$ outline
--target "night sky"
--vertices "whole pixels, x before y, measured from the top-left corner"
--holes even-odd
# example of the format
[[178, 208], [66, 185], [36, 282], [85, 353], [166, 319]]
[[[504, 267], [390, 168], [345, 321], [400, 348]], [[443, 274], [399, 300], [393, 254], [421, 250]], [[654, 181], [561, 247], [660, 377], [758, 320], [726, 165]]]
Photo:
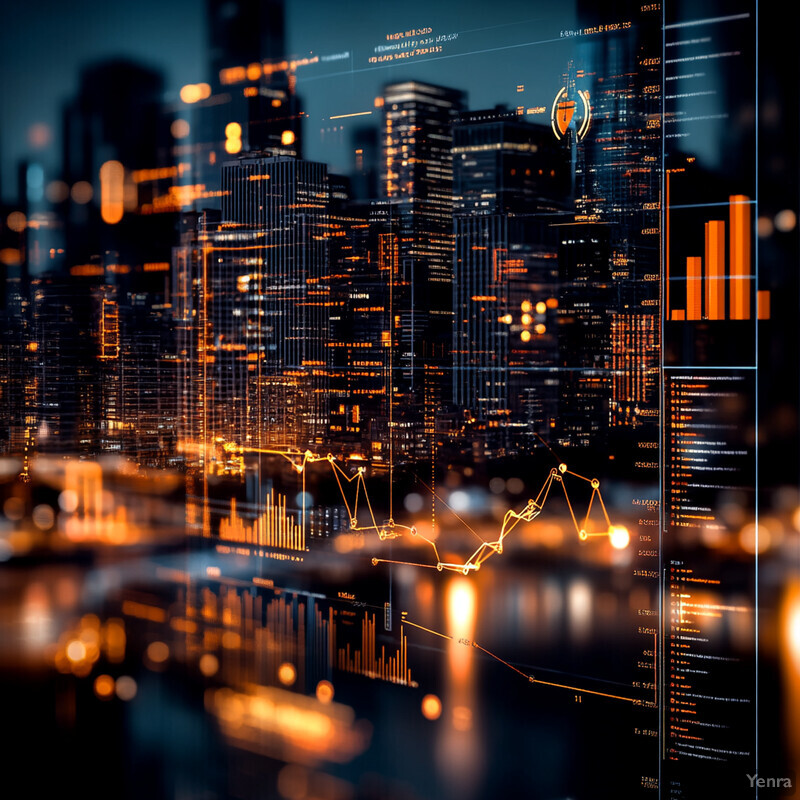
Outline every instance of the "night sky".
[[[206, 29], [201, 3], [182, 0], [163, 2], [104, 2], [100, 0], [78, 0], [66, 3], [55, 0], [37, 0], [31, 3], [19, 2], [6, 7], [0, 32], [0, 148], [2, 152], [1, 179], [4, 200], [13, 201], [15, 192], [15, 164], [23, 157], [36, 155], [49, 171], [58, 168], [60, 161], [60, 116], [62, 104], [76, 92], [80, 68], [85, 64], [111, 57], [129, 57], [163, 72], [168, 99], [175, 99], [181, 85], [194, 80], [204, 70]], [[36, 146], [31, 141], [31, 127], [38, 124], [47, 125], [50, 144]], [[41, 129], [34, 129], [44, 141], [48, 138]]]
[[[337, 171], [347, 170], [347, 151], [353, 126], [378, 123], [374, 115], [337, 124], [329, 122], [329, 116], [373, 109], [373, 100], [384, 84], [399, 80], [419, 79], [467, 90], [471, 108], [491, 107], [497, 103], [536, 105], [549, 103], [571, 52], [572, 42], [559, 40], [560, 30], [575, 23], [572, 3], [535, 3], [513, 0], [492, 3], [438, 2], [344, 2], [333, 5], [325, 0], [288, 0], [286, 42], [289, 57], [350, 53], [350, 57], [297, 70], [298, 90], [310, 119], [306, 124], [307, 157], [328, 162]], [[76, 92], [80, 67], [110, 57], [126, 57], [162, 72], [165, 84], [164, 103], [176, 102], [181, 85], [208, 79], [207, 38], [204, 3], [188, 1], [108, 3], [96, 0], [66, 3], [48, 0], [17, 4], [0, 29], [0, 181], [5, 202], [15, 200], [17, 162], [32, 157], [44, 165], [48, 180], [57, 176], [60, 163], [60, 117], [62, 105]], [[386, 33], [430, 26], [434, 35], [458, 33], [457, 39], [444, 45], [444, 53], [429, 60], [377, 66], [367, 63], [376, 46], [386, 43]], [[522, 82], [526, 87], [524, 94], [516, 91]]]

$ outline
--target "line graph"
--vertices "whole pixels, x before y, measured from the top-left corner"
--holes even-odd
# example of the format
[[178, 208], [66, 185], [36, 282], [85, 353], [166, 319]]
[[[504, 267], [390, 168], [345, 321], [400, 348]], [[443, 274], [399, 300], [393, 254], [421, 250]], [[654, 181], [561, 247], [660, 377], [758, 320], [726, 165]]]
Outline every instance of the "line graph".
[[594, 695], [637, 705], [642, 705], [651, 701], [644, 701], [634, 698], [557, 682], [539, 679], [515, 666], [473, 640], [465, 638], [459, 638], [439, 632], [413, 622], [406, 617], [406, 612], [402, 612], [402, 618], [404, 624], [449, 641], [455, 641], [464, 646], [476, 649], [526, 679], [529, 683], [569, 690], [581, 694]]
[[[600, 481], [596, 478], [588, 478], [570, 470], [564, 462], [549, 471], [536, 497], [530, 499], [520, 512], [510, 508], [506, 511], [497, 538], [487, 541], [475, 531], [430, 487], [426, 487], [434, 497], [448, 507], [462, 524], [480, 540], [478, 547], [463, 561], [443, 561], [435, 540], [420, 533], [416, 526], [399, 523], [391, 516], [382, 522], [378, 522], [368, 494], [366, 482], [366, 467], [359, 465], [354, 474], [348, 474], [332, 454], [320, 455], [307, 450], [250, 448], [233, 443], [226, 443], [223, 448], [230, 453], [256, 453], [281, 457], [302, 477], [302, 490], [304, 499], [307, 467], [327, 462], [336, 481], [349, 518], [350, 529], [355, 532], [375, 531], [381, 541], [392, 540], [407, 535], [420, 539], [430, 545], [436, 564], [431, 564], [375, 557], [371, 560], [374, 566], [380, 563], [398, 564], [467, 574], [478, 571], [490, 557], [504, 553], [504, 541], [520, 523], [533, 521], [544, 509], [554, 485], [561, 486], [575, 533], [582, 542], [592, 537], [614, 537], [628, 532], [621, 526], [612, 525], [600, 488]], [[591, 493], [585, 513], [580, 522], [565, 482], [566, 475], [591, 486]], [[600, 507], [605, 527], [600, 530], [589, 530], [591, 513], [596, 506]], [[369, 519], [367, 524], [359, 523], [359, 503], [366, 506]], [[306, 516], [303, 512], [301, 526], [302, 541], [305, 541]], [[350, 489], [350, 497], [347, 488], [355, 485], [355, 490]]]

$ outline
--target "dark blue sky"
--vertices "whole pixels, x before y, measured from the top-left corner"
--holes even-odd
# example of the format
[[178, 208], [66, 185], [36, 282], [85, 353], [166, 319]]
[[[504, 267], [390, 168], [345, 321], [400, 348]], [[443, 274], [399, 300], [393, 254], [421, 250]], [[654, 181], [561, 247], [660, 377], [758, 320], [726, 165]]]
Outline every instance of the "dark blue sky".
[[[202, 2], [187, 0], [112, 2], [101, 0], [36, 0], [32, 2], [18, 2], [4, 11], [0, 34], [0, 142], [3, 196], [10, 201], [14, 194], [16, 162], [27, 155], [36, 155], [47, 167], [57, 167], [60, 159], [58, 144], [61, 106], [76, 91], [80, 67], [87, 63], [111, 57], [128, 57], [158, 69], [164, 73], [168, 93], [176, 97], [181, 84], [196, 81], [205, 68], [206, 32]], [[42, 148], [33, 148], [28, 139], [31, 126], [43, 122], [52, 132], [51, 144]]]
[[[328, 161], [334, 169], [346, 169], [345, 156], [352, 126], [377, 123], [376, 115], [332, 124], [328, 116], [369, 110], [382, 85], [396, 80], [421, 79], [466, 90], [473, 109], [501, 103], [530, 106], [550, 103], [573, 42], [559, 39], [560, 30], [574, 24], [573, 2], [555, 3], [548, 0], [500, 0], [491, 3], [448, 0], [402, 2], [347, 0], [334, 4], [327, 0], [287, 0], [287, 52], [294, 57], [349, 52], [349, 58], [298, 69], [298, 91], [310, 116], [306, 129], [307, 157]], [[161, 71], [165, 79], [165, 102], [175, 101], [182, 85], [207, 79], [207, 40], [203, 1], [184, 0], [123, 2], [48, 0], [18, 4], [0, 28], [0, 175], [4, 199], [14, 199], [17, 162], [24, 157], [35, 157], [53, 178], [58, 167], [61, 105], [76, 92], [80, 66], [109, 57], [128, 57]], [[368, 60], [390, 32], [429, 27], [433, 36], [458, 33], [457, 39], [443, 44], [443, 52], [429, 60], [403, 61], [396, 65], [370, 65]], [[32, 139], [31, 128], [36, 125], [39, 136], [38, 147]], [[525, 84], [525, 92], [517, 93], [517, 84]]]

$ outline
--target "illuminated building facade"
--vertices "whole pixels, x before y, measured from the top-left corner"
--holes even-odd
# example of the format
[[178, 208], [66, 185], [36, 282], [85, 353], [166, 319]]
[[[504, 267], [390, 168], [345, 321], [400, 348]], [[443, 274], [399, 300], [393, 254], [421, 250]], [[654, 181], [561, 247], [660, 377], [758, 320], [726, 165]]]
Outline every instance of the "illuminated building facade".
[[320, 441], [327, 421], [326, 408], [329, 304], [328, 213], [329, 191], [326, 165], [280, 156], [250, 156], [224, 164], [222, 180], [224, 195], [221, 222], [215, 230], [204, 230], [203, 255], [209, 292], [206, 302], [209, 350], [204, 356], [213, 386], [206, 387], [212, 406], [208, 413], [214, 437], [254, 447], [276, 444], [306, 447]]
[[330, 347], [330, 445], [336, 449], [344, 446], [347, 452], [362, 454], [377, 464], [388, 459], [389, 417], [396, 403], [390, 391], [393, 350], [391, 334], [392, 283], [396, 276], [398, 240], [391, 218], [392, 207], [383, 201], [367, 205], [340, 206], [331, 214], [331, 282], [332, 298]]
[[566, 160], [552, 144], [549, 129], [521, 121], [514, 111], [497, 110], [463, 113], [453, 129], [454, 210], [454, 274], [453, 401], [464, 416], [470, 439], [478, 435], [486, 442], [486, 454], [506, 453], [522, 447], [533, 432], [547, 433], [556, 415], [556, 342], [554, 321], [558, 275], [555, 242], [551, 226], [558, 209], [565, 206], [568, 183]]
[[609, 227], [598, 223], [575, 223], [558, 228], [560, 237], [558, 253], [559, 274], [558, 344], [561, 373], [561, 385], [558, 430], [562, 444], [587, 446], [603, 444], [609, 423], [609, 408], [611, 385], [611, 315], [615, 296], [611, 281]]
[[393, 315], [399, 319], [392, 391], [398, 398], [402, 417], [394, 421], [421, 456], [430, 452], [434, 442], [436, 414], [448, 392], [452, 338], [453, 223], [452, 124], [464, 107], [465, 98], [462, 92], [425, 83], [407, 82], [388, 85], [383, 92], [385, 168], [383, 172], [383, 189], [397, 219], [399, 239], [398, 260], [398, 279], [393, 286]]

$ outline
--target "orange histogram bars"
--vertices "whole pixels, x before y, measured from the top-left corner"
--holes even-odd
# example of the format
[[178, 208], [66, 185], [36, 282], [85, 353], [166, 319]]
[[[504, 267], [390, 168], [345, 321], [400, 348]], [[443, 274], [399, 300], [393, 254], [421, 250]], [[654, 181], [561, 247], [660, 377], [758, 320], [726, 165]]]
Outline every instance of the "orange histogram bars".
[[231, 511], [228, 517], [223, 519], [220, 524], [220, 539], [224, 541], [232, 541], [249, 544], [295, 550], [305, 550], [305, 538], [302, 528], [286, 514], [286, 500], [281, 496], [275, 501], [274, 492], [271, 492], [263, 512], [250, 525], [238, 514], [235, 497], [231, 502]]
[[[683, 169], [667, 170], [665, 184], [665, 302], [667, 318], [672, 321], [692, 321], [749, 320], [753, 317], [751, 300], [753, 279], [751, 274], [752, 260], [751, 256], [752, 224], [749, 196], [743, 195], [730, 195], [728, 201], [729, 219], [727, 225], [728, 239], [727, 268], [726, 272], [726, 222], [722, 220], [705, 221], [705, 256], [686, 256], [686, 308], [672, 308], [670, 245], [670, 178], [672, 172], [683, 172]], [[759, 291], [756, 300], [756, 318], [770, 319], [770, 297], [768, 291]]]
[[725, 320], [725, 289], [724, 280], [725, 258], [725, 221], [714, 220], [705, 223], [705, 259], [706, 269], [705, 294], [706, 318], [710, 320]]
[[686, 292], [687, 299], [686, 306], [686, 319], [692, 321], [702, 319], [702, 287], [703, 283], [702, 274], [702, 259], [699, 257], [687, 257], [686, 262], [686, 273], [687, 277]]
[[757, 318], [760, 320], [766, 320], [770, 319], [771, 313], [770, 293], [769, 290], [759, 290], [757, 293]]
[[730, 223], [730, 314], [732, 320], [750, 319], [750, 255], [751, 243], [749, 198], [744, 195], [732, 195], [729, 199]]
[[349, 643], [337, 649], [337, 668], [342, 671], [366, 676], [404, 685], [413, 685], [411, 673], [408, 667], [408, 656], [407, 639], [401, 623], [400, 632], [400, 644], [394, 656], [387, 656], [385, 647], [382, 646], [378, 655], [375, 636], [376, 628], [375, 614], [370, 617], [366, 615], [361, 623], [361, 648], [352, 653]]

